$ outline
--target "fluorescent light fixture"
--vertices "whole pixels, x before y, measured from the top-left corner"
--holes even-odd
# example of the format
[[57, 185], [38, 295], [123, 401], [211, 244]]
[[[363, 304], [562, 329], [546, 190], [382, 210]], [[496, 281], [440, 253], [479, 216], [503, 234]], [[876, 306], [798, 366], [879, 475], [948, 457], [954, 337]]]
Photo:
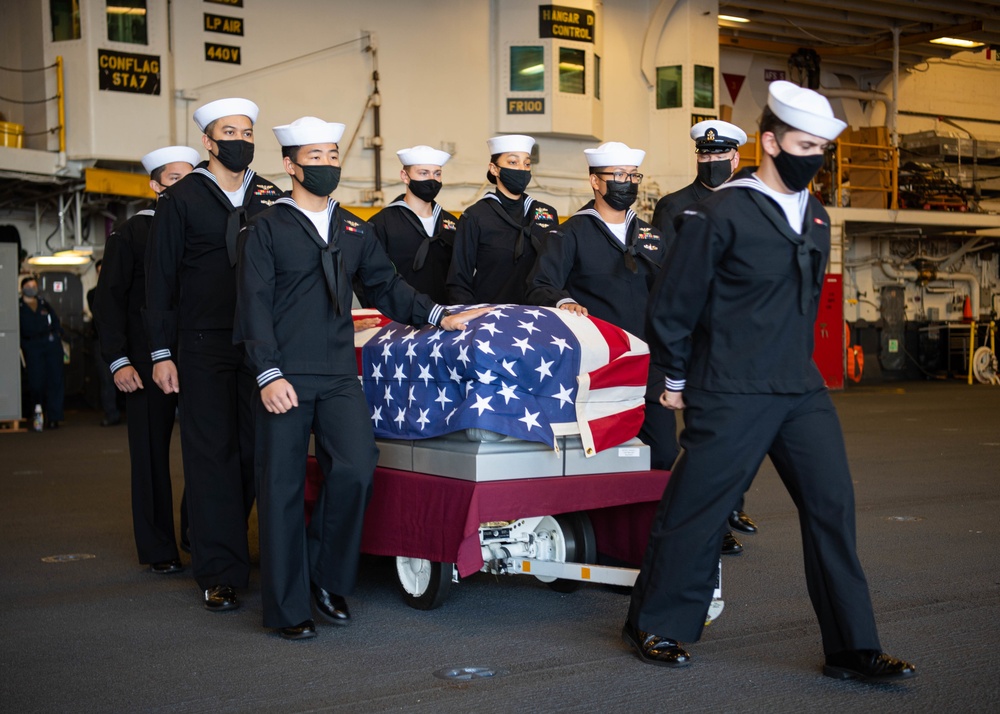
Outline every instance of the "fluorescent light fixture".
[[568, 62], [560, 62], [559, 65], [560, 70], [568, 71], [581, 72], [585, 70], [584, 66], [579, 64]]
[[742, 17], [722, 14], [721, 13], [718, 17], [719, 22], [725, 22], [742, 24], [746, 24], [750, 22], [750, 20]]
[[107, 14], [125, 14], [146, 15], [146, 8], [140, 8], [116, 6], [108, 6], [106, 9]]
[[90, 257], [83, 255], [52, 255], [50, 256], [36, 256], [28, 258], [27, 262], [32, 265], [47, 266], [61, 266], [84, 265], [90, 262]]
[[63, 250], [56, 251], [53, 255], [60, 256], [91, 257], [93, 254], [93, 247], [88, 245], [74, 245], [72, 248]]
[[959, 38], [941, 37], [929, 41], [931, 43], [970, 49], [976, 48], [984, 46], [984, 43], [975, 41], [967, 40]]
[[519, 74], [524, 75], [534, 75], [539, 74], [544, 72], [544, 64], [539, 64], [527, 67], [519, 70]]

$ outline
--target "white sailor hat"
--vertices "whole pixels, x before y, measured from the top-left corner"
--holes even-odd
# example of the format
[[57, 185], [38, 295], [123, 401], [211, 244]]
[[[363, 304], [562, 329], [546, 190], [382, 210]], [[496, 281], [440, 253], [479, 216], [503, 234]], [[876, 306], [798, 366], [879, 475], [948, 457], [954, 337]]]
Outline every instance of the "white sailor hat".
[[585, 149], [584, 153], [590, 167], [625, 166], [640, 166], [645, 156], [645, 151], [638, 149], [629, 148], [626, 144], [619, 142], [606, 142], [598, 147], [591, 149]]
[[424, 145], [418, 145], [413, 147], [400, 150], [396, 152], [399, 159], [403, 166], [422, 165], [444, 166], [451, 157], [450, 153]]
[[736, 125], [716, 119], [700, 121], [692, 127], [690, 133], [690, 138], [696, 142], [696, 153], [721, 153], [735, 149], [747, 142], [747, 134]]
[[145, 170], [150, 174], [155, 170], [170, 163], [179, 162], [187, 163], [196, 166], [201, 160], [199, 153], [195, 149], [185, 146], [170, 146], [155, 150], [142, 157], [141, 162]]
[[345, 129], [345, 124], [326, 122], [316, 117], [306, 116], [295, 120], [291, 124], [273, 127], [273, 131], [279, 143], [283, 147], [327, 143], [338, 143], [342, 137]]
[[525, 135], [512, 134], [493, 137], [487, 140], [489, 151], [491, 156], [510, 152], [521, 152], [530, 153], [536, 141], [532, 137]]
[[259, 113], [259, 107], [252, 101], [241, 98], [226, 98], [207, 103], [194, 111], [193, 119], [202, 132], [212, 122], [222, 117], [237, 115], [247, 116], [251, 120], [251, 124], [255, 124]]
[[768, 106], [779, 119], [793, 128], [831, 141], [835, 140], [846, 127], [846, 123], [836, 118], [828, 99], [814, 90], [804, 88], [787, 81], [779, 80], [771, 83], [769, 89]]

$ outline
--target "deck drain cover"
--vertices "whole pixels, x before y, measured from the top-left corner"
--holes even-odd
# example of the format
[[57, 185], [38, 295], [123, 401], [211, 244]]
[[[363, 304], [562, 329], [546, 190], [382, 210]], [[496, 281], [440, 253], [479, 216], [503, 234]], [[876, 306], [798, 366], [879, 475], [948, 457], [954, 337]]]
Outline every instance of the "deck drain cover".
[[891, 516], [886, 519], [890, 521], [903, 522], [916, 522], [924, 520], [923, 517], [915, 516]]
[[72, 562], [96, 558], [96, 555], [83, 553], [75, 553], [73, 554], [66, 554], [54, 555], [41, 558], [42, 562], [51, 563], [57, 563]]
[[440, 679], [452, 681], [466, 682], [481, 679], [492, 678], [499, 673], [492, 668], [483, 666], [467, 666], [465, 667], [454, 667], [441, 669], [434, 672], [434, 676]]

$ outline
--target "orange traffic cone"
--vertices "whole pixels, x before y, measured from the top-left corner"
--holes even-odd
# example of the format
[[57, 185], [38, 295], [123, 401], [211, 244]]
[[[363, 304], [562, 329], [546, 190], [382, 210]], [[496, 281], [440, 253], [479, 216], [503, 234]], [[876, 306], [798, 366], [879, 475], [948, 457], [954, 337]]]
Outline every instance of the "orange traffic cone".
[[970, 296], [966, 295], [964, 300], [963, 311], [963, 322], [970, 323], [974, 321], [972, 313]]

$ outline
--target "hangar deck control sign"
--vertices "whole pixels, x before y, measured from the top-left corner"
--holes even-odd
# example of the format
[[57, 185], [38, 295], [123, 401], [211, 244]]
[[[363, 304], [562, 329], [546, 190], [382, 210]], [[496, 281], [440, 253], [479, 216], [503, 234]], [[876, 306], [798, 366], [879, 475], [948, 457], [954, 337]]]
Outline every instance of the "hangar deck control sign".
[[99, 85], [100, 90], [156, 95], [160, 94], [160, 56], [118, 52], [98, 49]]
[[595, 43], [594, 34], [596, 22], [595, 12], [578, 8], [555, 5], [540, 5], [539, 10], [539, 37]]

